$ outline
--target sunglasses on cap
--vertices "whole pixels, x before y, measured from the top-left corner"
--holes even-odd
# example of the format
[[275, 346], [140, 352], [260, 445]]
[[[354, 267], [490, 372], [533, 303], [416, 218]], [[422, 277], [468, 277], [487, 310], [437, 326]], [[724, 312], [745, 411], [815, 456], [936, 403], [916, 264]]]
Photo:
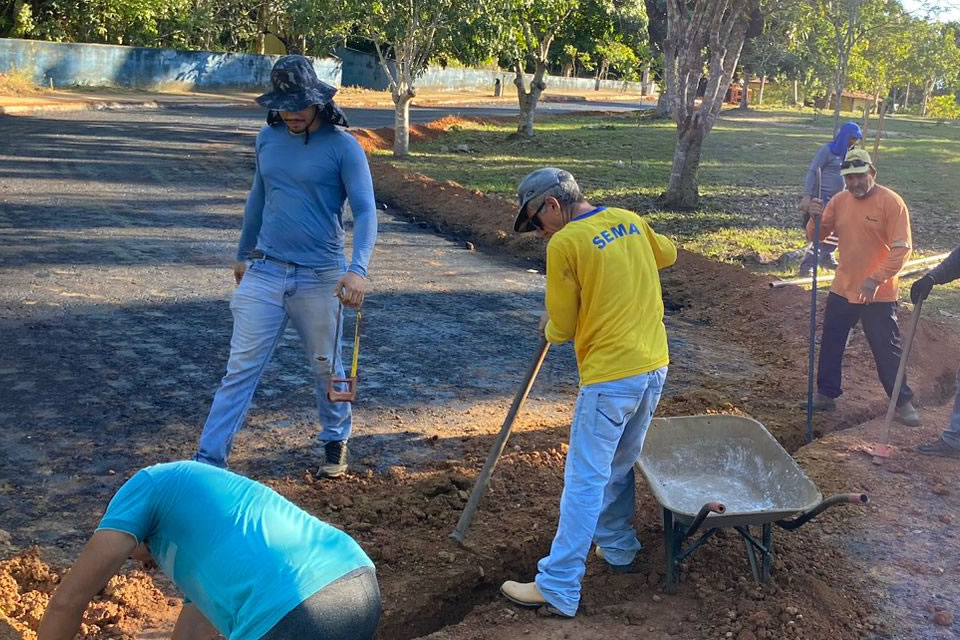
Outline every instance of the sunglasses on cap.
[[859, 168], [866, 166], [870, 166], [871, 164], [859, 159], [853, 159], [855, 160], [845, 161], [841, 163], [841, 169], [844, 170], [852, 167]]

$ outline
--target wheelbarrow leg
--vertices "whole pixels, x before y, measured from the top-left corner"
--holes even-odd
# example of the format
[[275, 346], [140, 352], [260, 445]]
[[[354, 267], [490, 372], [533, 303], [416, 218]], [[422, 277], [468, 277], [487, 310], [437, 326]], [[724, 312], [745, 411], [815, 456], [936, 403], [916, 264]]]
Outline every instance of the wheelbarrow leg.
[[665, 592], [672, 595], [676, 593], [676, 584], [677, 580], [676, 565], [676, 560], [678, 543], [676, 529], [672, 512], [664, 506], [663, 510], [664, 544], [666, 560]]
[[[758, 563], [755, 550], [749, 538], [750, 534], [749, 526], [745, 525], [740, 532], [743, 534], [744, 541], [747, 557], [751, 571], [755, 581], [759, 583], [763, 582], [763, 578]], [[739, 526], [737, 529], [740, 530]]]
[[772, 548], [772, 529], [773, 523], [764, 523], [762, 531], [762, 543], [765, 549], [762, 559], [762, 565], [761, 582], [765, 582], [769, 579], [771, 570]]

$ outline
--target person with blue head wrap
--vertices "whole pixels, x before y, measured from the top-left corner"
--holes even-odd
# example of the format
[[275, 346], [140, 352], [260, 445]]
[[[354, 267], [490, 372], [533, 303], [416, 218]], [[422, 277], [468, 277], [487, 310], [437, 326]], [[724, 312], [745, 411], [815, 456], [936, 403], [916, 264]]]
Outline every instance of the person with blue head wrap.
[[[854, 147], [863, 138], [861, 128], [854, 122], [848, 122], [841, 127], [832, 141], [820, 147], [810, 164], [806, 178], [800, 208], [804, 215], [804, 226], [809, 218], [807, 211], [812, 199], [817, 198], [821, 199], [824, 205], [835, 195], [844, 189], [844, 182], [839, 170], [848, 150]], [[837, 238], [832, 234], [821, 243], [819, 253], [820, 266], [832, 269], [837, 268], [833, 254], [837, 247]], [[810, 276], [815, 265], [812, 244], [807, 247], [801, 262], [799, 273], [800, 277]], [[817, 176], [818, 167], [821, 173], [821, 183], [818, 191]]]

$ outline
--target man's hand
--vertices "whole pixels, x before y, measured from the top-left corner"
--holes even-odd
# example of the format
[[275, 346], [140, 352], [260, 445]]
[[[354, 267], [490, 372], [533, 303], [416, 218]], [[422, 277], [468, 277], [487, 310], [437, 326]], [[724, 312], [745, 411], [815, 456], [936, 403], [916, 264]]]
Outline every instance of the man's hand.
[[873, 302], [877, 290], [880, 284], [871, 278], [866, 278], [862, 284], [859, 293], [858, 300], [862, 303], [869, 303]]
[[812, 200], [812, 197], [808, 195], [804, 195], [801, 199], [799, 203], [798, 208], [801, 212], [809, 213], [809, 207]]
[[336, 283], [334, 294], [339, 297], [343, 305], [352, 308], [358, 308], [363, 304], [365, 293], [368, 287], [368, 281], [360, 275], [347, 271]]
[[821, 217], [823, 212], [824, 208], [823, 202], [819, 199], [813, 197], [808, 205], [807, 210], [811, 217], [816, 218]]
[[921, 301], [926, 299], [931, 291], [935, 283], [932, 277], [928, 273], [921, 278], [913, 283], [910, 290], [910, 298], [914, 305]]
[[236, 284], [239, 285], [245, 273], [247, 266], [245, 261], [237, 261], [234, 263], [233, 270]]
[[538, 327], [538, 331], [541, 338], [545, 338], [545, 329], [549, 321], [549, 315], [547, 311], [544, 311], [541, 316], [539, 320]]

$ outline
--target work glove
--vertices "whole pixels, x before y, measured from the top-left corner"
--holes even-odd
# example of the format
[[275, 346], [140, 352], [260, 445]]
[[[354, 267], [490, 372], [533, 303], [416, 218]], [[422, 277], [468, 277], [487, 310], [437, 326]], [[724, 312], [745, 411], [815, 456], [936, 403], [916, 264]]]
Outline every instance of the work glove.
[[921, 278], [913, 283], [910, 290], [910, 299], [915, 304], [927, 298], [933, 287], [936, 282], [928, 273]]

